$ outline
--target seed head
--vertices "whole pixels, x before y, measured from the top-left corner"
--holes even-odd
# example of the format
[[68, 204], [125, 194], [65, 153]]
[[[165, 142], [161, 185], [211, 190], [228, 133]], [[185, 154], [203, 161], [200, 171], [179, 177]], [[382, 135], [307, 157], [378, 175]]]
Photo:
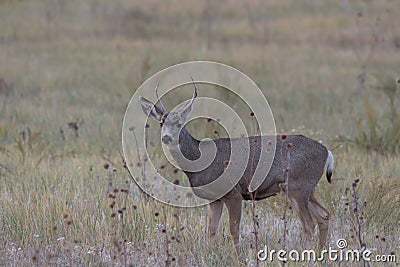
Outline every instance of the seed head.
[[121, 189], [121, 192], [128, 194], [129, 194], [129, 190], [127, 189]]
[[122, 207], [118, 209], [118, 213], [121, 214], [127, 209], [124, 207]]

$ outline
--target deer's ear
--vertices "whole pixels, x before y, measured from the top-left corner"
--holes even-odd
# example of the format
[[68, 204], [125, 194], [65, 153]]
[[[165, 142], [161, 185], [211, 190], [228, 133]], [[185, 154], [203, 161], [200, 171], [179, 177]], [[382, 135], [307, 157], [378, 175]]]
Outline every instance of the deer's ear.
[[143, 112], [149, 117], [155, 120], [160, 121], [164, 113], [163, 108], [159, 107], [160, 106], [155, 105], [151, 102], [143, 97], [139, 97], [140, 101]]
[[182, 123], [186, 121], [190, 114], [192, 110], [193, 103], [193, 99], [185, 101], [179, 108], [178, 106], [177, 113], [181, 116], [182, 120]]

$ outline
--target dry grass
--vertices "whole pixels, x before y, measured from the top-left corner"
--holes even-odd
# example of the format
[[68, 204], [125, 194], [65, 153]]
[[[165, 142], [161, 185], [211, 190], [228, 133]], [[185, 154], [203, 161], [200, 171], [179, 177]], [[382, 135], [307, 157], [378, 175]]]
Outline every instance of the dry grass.
[[[386, 99], [368, 87], [368, 79], [374, 73], [398, 73], [400, 66], [397, 56], [400, 48], [399, 6], [394, 1], [255, 1], [251, 1], [247, 6], [238, 1], [213, 2], [209, 1], [137, 1], [73, 0], [13, 1], [0, 1], [0, 78], [9, 86], [0, 92], [0, 265], [168, 265], [203, 266], [214, 265], [254, 265], [256, 258], [250, 202], [245, 204], [241, 229], [241, 258], [236, 260], [225, 215], [215, 245], [209, 244], [206, 230], [207, 208], [179, 209], [164, 206], [142, 194], [124, 169], [120, 158], [122, 118], [130, 97], [145, 78], [169, 65], [196, 59], [220, 61], [234, 66], [246, 73], [257, 82], [270, 102], [279, 130], [299, 132], [322, 141], [333, 150], [337, 163], [332, 186], [322, 179], [316, 191], [331, 213], [329, 244], [334, 248], [337, 238], [346, 238], [352, 248], [360, 248], [355, 216], [362, 216], [361, 239], [376, 254], [398, 253], [400, 247], [399, 234], [399, 156], [397, 152], [390, 155], [360, 149], [352, 144], [360, 129], [354, 126], [357, 119], [365, 122], [365, 99], [380, 115], [385, 113]], [[284, 195], [257, 203], [254, 213], [258, 216], [258, 248], [267, 245], [275, 250], [283, 247], [283, 217]], [[287, 210], [288, 248], [300, 248], [300, 223], [292, 211]], [[164, 172], [185, 182], [185, 175], [167, 167]], [[356, 189], [358, 213], [354, 214], [354, 193], [351, 185], [359, 178]]]

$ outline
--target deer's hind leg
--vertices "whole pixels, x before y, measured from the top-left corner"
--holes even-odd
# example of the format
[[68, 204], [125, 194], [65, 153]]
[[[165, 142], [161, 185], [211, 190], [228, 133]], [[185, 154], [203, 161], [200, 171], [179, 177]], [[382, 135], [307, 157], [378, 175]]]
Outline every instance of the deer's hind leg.
[[329, 213], [317, 200], [314, 195], [310, 195], [310, 208], [312, 217], [316, 220], [318, 224], [319, 234], [319, 249], [323, 248], [326, 242], [328, 232], [329, 224]]
[[303, 247], [306, 248], [310, 246], [310, 241], [316, 225], [309, 207], [309, 196], [307, 195], [295, 194], [293, 195], [289, 194], [289, 197], [295, 210], [298, 215], [299, 216], [302, 227], [303, 237]]

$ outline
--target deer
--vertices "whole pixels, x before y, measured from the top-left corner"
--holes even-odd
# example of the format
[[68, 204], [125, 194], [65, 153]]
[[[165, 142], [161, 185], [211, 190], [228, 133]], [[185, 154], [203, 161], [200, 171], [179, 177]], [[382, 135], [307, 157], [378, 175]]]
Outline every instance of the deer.
[[[183, 170], [188, 179], [195, 194], [202, 198], [212, 199], [212, 193], [196, 191], [194, 189], [212, 182], [226, 171], [226, 163], [230, 158], [229, 150], [235, 144], [243, 142], [249, 143], [249, 159], [244, 159], [246, 168], [238, 181], [229, 192], [209, 203], [208, 231], [211, 242], [215, 239], [224, 204], [228, 210], [230, 232], [235, 250], [239, 253], [239, 233], [243, 200], [257, 200], [265, 199], [287, 190], [287, 196], [300, 220], [302, 231], [302, 247], [309, 245], [316, 226], [318, 226], [319, 238], [318, 248], [323, 249], [327, 238], [329, 223], [329, 212], [319, 203], [314, 194], [315, 188], [324, 172], [329, 184], [334, 170], [334, 157], [331, 151], [319, 142], [302, 135], [269, 135], [244, 137], [210, 139], [206, 142], [213, 144], [216, 149], [215, 157], [210, 165], [203, 169], [194, 171]], [[187, 164], [184, 160], [195, 161], [201, 157], [201, 141], [194, 138], [186, 128], [185, 124], [192, 110], [194, 101], [197, 96], [197, 88], [194, 81], [194, 92], [192, 97], [181, 104], [171, 112], [167, 111], [158, 95], [156, 86], [157, 103], [153, 103], [143, 97], [139, 98], [142, 109], [146, 116], [159, 122], [161, 129], [161, 140], [179, 166]], [[254, 171], [253, 165], [264, 164], [260, 160], [261, 144], [270, 144], [272, 139], [277, 144], [274, 152], [272, 164], [268, 172], [264, 174], [265, 179], [254, 192], [250, 192], [249, 187]]]

